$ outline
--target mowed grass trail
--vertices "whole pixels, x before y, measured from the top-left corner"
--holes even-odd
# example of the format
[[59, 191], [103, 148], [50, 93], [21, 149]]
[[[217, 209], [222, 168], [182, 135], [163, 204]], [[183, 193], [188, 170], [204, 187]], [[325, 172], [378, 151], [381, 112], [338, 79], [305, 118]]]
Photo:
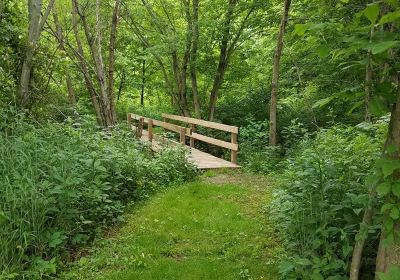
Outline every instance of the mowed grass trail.
[[268, 222], [264, 207], [270, 198], [270, 185], [264, 180], [240, 173], [236, 175], [229, 173], [203, 176], [198, 181], [167, 189], [143, 204], [126, 217], [127, 223], [105, 240], [101, 241], [89, 255], [80, 259], [73, 268], [61, 278], [66, 279], [105, 279], [109, 280], [168, 279], [276, 279], [276, 261], [281, 249], [274, 237], [274, 230]]

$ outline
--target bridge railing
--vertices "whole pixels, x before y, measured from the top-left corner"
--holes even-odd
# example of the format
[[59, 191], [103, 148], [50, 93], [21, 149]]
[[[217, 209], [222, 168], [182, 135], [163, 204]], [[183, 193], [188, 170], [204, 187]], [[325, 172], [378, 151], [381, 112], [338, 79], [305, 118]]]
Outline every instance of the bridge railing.
[[[207, 121], [199, 119], [181, 116], [168, 114], [162, 114], [165, 123], [169, 120], [173, 120], [189, 124], [191, 130], [191, 134], [187, 136], [190, 137], [190, 146], [194, 147], [195, 143], [195, 139], [210, 144], [231, 150], [231, 162], [237, 164], [238, 142], [238, 135], [239, 131], [238, 127], [234, 126], [227, 125], [219, 123]], [[231, 142], [228, 142], [210, 137], [208, 136], [196, 133], [196, 126], [200, 126], [227, 132], [231, 133]]]
[[[133, 129], [135, 129], [138, 137], [142, 137], [144, 125], [146, 124], [148, 129], [147, 132], [148, 140], [152, 142], [154, 138], [153, 127], [158, 126], [170, 131], [177, 132], [180, 136], [180, 143], [186, 145], [186, 137], [190, 137], [190, 147], [194, 148], [196, 140], [231, 150], [231, 162], [237, 164], [238, 142], [238, 134], [239, 130], [238, 127], [193, 118], [167, 114], [162, 114], [163, 121], [148, 118], [138, 115], [130, 113], [128, 116], [128, 125]], [[229, 142], [196, 133], [196, 127], [199, 126], [205, 127], [231, 133], [231, 142]], [[169, 123], [170, 120], [177, 121], [187, 124], [190, 127], [176, 125], [176, 124]], [[133, 126], [134, 121], [138, 124]]]

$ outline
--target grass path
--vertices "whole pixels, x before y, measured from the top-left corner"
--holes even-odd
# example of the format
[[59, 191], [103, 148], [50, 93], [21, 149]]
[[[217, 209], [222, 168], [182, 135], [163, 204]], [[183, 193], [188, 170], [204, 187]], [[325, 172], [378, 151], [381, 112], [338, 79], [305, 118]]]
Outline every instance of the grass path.
[[273, 235], [273, 229], [268, 223], [264, 208], [270, 197], [270, 187], [267, 180], [241, 173], [212, 174], [208, 173], [196, 181], [168, 189], [152, 198], [126, 216], [127, 224], [97, 244], [89, 256], [81, 258], [72, 269], [64, 275], [63, 279], [129, 280], [144, 279], [185, 279], [276, 279], [276, 262], [280, 249]]

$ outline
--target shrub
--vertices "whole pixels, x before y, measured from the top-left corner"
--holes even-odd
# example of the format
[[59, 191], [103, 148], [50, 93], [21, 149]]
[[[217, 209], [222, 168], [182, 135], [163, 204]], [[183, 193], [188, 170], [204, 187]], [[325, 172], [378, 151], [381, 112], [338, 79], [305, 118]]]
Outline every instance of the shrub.
[[[355, 238], [368, 196], [368, 187], [365, 180], [373, 171], [372, 165], [379, 155], [383, 140], [382, 125], [375, 127], [369, 126], [368, 131], [358, 128], [334, 127], [330, 129], [320, 131], [314, 140], [305, 138], [298, 147], [286, 161], [285, 170], [281, 180], [282, 187], [275, 195], [275, 199], [269, 208], [272, 216], [279, 228], [285, 242], [288, 254], [287, 258], [282, 262], [281, 271], [282, 279], [347, 279], [348, 269]], [[374, 230], [370, 228], [371, 240], [369, 246], [373, 247], [378, 237]], [[367, 255], [373, 257], [374, 253], [371, 248], [367, 248]], [[366, 273], [363, 279], [368, 279]]]
[[158, 189], [177, 181], [187, 180], [195, 175], [195, 168], [188, 163], [182, 150], [165, 150], [153, 156], [149, 148], [133, 139], [133, 135], [128, 131], [118, 127], [111, 131], [99, 131], [94, 127], [86, 123], [80, 124], [59, 124], [49, 123], [39, 128], [21, 122], [0, 130], [0, 261], [1, 279], [15, 278], [38, 279], [55, 273], [58, 261], [70, 258], [69, 252], [91, 241], [100, 228], [111, 223], [120, 221], [125, 205], [131, 201], [145, 198]]

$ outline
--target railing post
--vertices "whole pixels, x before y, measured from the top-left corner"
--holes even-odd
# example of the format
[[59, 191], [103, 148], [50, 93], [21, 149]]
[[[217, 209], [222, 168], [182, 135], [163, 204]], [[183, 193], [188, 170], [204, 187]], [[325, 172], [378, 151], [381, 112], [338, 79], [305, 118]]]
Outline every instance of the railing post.
[[[163, 116], [163, 121], [164, 123], [168, 123], [168, 119], [164, 117]], [[162, 130], [165, 132], [169, 131], [165, 128]]]
[[132, 119], [132, 117], [130, 113], [128, 113], [127, 116], [127, 122], [129, 129], [131, 129]]
[[[235, 164], [237, 164], [237, 151], [231, 150], [231, 162]], [[238, 134], [236, 133], [232, 133], [231, 136], [231, 143], [233, 144], [237, 144], [238, 140]]]
[[195, 145], [195, 139], [191, 137], [192, 133], [196, 131], [196, 125], [194, 124], [190, 124], [191, 129], [190, 132], [190, 147], [192, 147], [192, 149]]
[[148, 121], [148, 139], [151, 143], [153, 140], [153, 121], [154, 120], [150, 119]]
[[140, 120], [139, 121], [136, 132], [136, 136], [139, 138], [141, 138], [143, 134], [144, 118], [142, 117], [138, 119]]
[[186, 135], [186, 128], [181, 128], [180, 131], [180, 143], [183, 145], [185, 145]]

